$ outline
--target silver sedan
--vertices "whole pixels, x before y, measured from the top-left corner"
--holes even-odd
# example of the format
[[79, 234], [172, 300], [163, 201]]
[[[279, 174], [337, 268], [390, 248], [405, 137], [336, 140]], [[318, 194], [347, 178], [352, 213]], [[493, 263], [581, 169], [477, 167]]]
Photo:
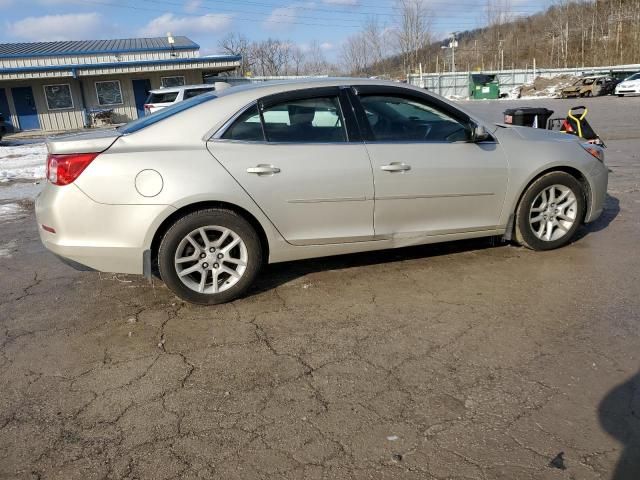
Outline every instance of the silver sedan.
[[324, 79], [242, 86], [199, 96], [115, 130], [85, 133], [50, 140], [47, 164], [48, 184], [35, 203], [38, 226], [43, 245], [75, 267], [101, 271], [151, 275], [157, 271], [168, 287], [185, 300], [206, 305], [230, 301], [245, 292], [265, 263], [408, 246], [484, 236], [501, 236], [535, 250], [555, 249], [570, 242], [581, 223], [594, 221], [602, 212], [608, 177], [601, 148], [582, 142], [574, 136], [530, 128], [493, 125], [424, 90], [395, 83], [353, 79]]

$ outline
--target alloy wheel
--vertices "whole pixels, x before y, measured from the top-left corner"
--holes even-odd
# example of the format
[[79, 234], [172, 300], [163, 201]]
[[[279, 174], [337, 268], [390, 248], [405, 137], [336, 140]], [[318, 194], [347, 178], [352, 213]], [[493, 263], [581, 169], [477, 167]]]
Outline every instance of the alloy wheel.
[[222, 292], [232, 287], [240, 281], [247, 267], [248, 257], [247, 247], [241, 237], [234, 231], [226, 227], [210, 225], [201, 227], [192, 231], [181, 240], [175, 252], [174, 265], [179, 278], [183, 284], [195, 292], [207, 294], [214, 294]]
[[529, 222], [534, 235], [541, 240], [546, 241], [555, 241], [565, 236], [576, 221], [578, 209], [576, 195], [570, 188], [564, 185], [554, 184], [542, 190], [535, 198], [531, 205], [529, 216]]

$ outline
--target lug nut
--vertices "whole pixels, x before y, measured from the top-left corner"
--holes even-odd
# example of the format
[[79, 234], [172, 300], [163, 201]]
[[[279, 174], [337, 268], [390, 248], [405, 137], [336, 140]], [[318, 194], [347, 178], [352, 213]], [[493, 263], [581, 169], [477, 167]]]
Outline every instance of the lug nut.
[[207, 264], [206, 262], [202, 264], [202, 267], [206, 269], [207, 267], [208, 269], [208, 262]]
[[218, 254], [217, 257], [218, 259], [222, 259], [224, 256], [223, 254]]
[[211, 253], [215, 252], [215, 248], [213, 247], [211, 247], [210, 250], [210, 252], [213, 252]]
[[218, 263], [214, 263], [213, 267], [214, 265], [214, 269], [215, 267], [216, 269], [220, 266], [219, 265]]
[[200, 256], [200, 258], [205, 258], [206, 256], [206, 254], [205, 253], [201, 253]]

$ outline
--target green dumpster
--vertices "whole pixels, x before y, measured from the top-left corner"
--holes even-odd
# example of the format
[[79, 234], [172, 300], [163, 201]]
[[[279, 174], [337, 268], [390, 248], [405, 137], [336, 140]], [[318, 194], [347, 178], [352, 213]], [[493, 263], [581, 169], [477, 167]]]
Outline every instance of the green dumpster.
[[483, 74], [470, 74], [470, 98], [477, 99], [498, 99], [500, 95], [499, 83], [495, 75]]

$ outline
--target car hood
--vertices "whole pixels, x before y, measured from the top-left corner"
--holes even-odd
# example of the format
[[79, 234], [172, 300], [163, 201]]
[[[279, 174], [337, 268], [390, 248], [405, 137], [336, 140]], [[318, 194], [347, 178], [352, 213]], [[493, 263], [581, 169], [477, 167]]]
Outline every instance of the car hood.
[[504, 125], [498, 123], [498, 127], [504, 127], [502, 128], [498, 128], [495, 132], [499, 140], [501, 131], [508, 130], [516, 134], [523, 140], [548, 142], [575, 143], [583, 140], [575, 135], [558, 132], [544, 129], [528, 127]]
[[630, 80], [628, 81], [624, 81], [618, 84], [618, 87], [633, 87], [640, 86], [640, 80]]
[[56, 154], [87, 153], [102, 152], [109, 148], [122, 134], [117, 129], [106, 129], [104, 130], [95, 130], [67, 135], [57, 136], [47, 138], [47, 148], [49, 153]]

